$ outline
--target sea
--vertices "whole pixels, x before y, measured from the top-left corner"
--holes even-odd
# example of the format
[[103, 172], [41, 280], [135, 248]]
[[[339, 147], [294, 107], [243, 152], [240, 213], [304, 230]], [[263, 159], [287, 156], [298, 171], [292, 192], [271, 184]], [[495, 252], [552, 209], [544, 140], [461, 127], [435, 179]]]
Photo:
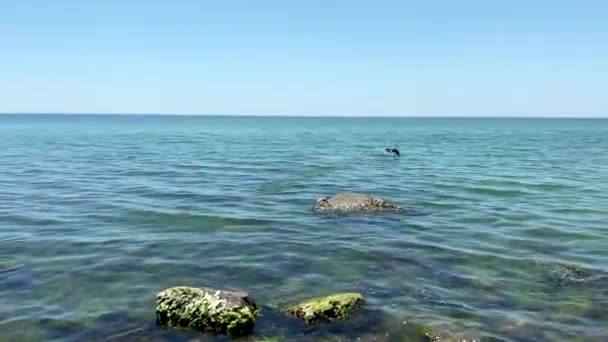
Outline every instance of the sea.
[[[608, 119], [468, 118], [386, 118], [138, 115], [0, 115], [0, 341], [277, 341], [431, 341], [429, 331], [447, 341], [608, 341]], [[250, 336], [235, 337], [157, 326], [155, 308], [156, 294], [172, 286], [206, 287], [246, 292], [256, 301], [261, 313]], [[284, 307], [305, 299], [341, 292], [360, 292], [365, 303], [347, 320], [307, 325], [283, 314]], [[371, 194], [409, 209], [402, 213], [338, 215], [317, 214], [311, 209], [318, 198], [345, 192]], [[385, 152], [386, 147], [398, 147], [400, 158]]]

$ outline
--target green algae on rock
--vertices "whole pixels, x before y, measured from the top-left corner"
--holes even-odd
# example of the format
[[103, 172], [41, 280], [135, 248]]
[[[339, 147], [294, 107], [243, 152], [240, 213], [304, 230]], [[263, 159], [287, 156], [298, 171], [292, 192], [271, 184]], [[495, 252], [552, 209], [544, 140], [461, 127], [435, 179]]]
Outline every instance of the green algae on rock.
[[362, 295], [358, 293], [342, 293], [323, 297], [313, 298], [299, 304], [290, 307], [286, 310], [288, 314], [303, 320], [308, 324], [319, 322], [325, 322], [344, 319], [354, 311], [363, 301]]
[[182, 286], [165, 289], [157, 294], [156, 309], [156, 324], [182, 328], [189, 328], [201, 331], [233, 335], [244, 335], [251, 332], [258, 314], [257, 304], [246, 293], [225, 291], [206, 288], [198, 288]]
[[346, 213], [369, 212], [397, 212], [404, 211], [405, 209], [393, 204], [387, 202], [380, 198], [368, 195], [349, 192], [338, 194], [332, 197], [322, 197], [317, 200], [314, 206], [313, 210], [318, 213]]

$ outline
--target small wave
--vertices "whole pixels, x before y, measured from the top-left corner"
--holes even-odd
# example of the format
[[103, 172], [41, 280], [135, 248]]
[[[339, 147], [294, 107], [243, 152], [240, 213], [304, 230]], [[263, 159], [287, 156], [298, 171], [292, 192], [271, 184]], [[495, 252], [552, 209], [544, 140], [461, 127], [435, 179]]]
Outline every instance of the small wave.
[[487, 195], [499, 197], [504, 198], [510, 198], [517, 197], [529, 194], [529, 192], [521, 190], [515, 189], [510, 189], [493, 187], [481, 186], [466, 186], [461, 188], [461, 190], [472, 194]]
[[561, 207], [559, 208], [551, 209], [550, 212], [558, 214], [571, 215], [575, 215], [578, 217], [584, 217], [594, 215], [598, 215], [598, 217], [601, 215], [608, 215], [608, 211], [601, 209], [597, 208], [585, 207]]
[[568, 231], [562, 229], [551, 227], [535, 227], [524, 230], [526, 236], [531, 237], [543, 239], [551, 238], [554, 239], [561, 239], [565, 241], [572, 240], [592, 240], [597, 239], [602, 237], [598, 234], [594, 233], [591, 231], [578, 231], [574, 230]]
[[22, 268], [23, 264], [16, 263], [14, 259], [9, 257], [1, 257], [0, 255], [0, 274], [12, 272]]
[[11, 223], [19, 225], [24, 224], [22, 225], [41, 226], [60, 225], [66, 222], [61, 220], [53, 218], [48, 218], [44, 217], [44, 218], [32, 216], [16, 215], [0, 215], [0, 220]]
[[128, 209], [124, 215], [126, 220], [135, 221], [142, 223], [153, 223], [161, 225], [170, 225], [175, 226], [184, 225], [188, 225], [194, 228], [199, 227], [204, 228], [230, 226], [264, 226], [272, 223], [272, 221], [252, 218], [241, 218], [201, 214], [189, 212], [176, 212], [154, 210], [132, 209]]

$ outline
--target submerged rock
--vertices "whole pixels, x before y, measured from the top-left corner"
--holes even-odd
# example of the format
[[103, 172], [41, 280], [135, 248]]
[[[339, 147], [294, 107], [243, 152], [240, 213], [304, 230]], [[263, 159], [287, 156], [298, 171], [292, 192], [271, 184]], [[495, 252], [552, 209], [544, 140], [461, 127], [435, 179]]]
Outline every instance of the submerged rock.
[[536, 261], [535, 264], [543, 268], [543, 272], [546, 280], [552, 284], [559, 287], [585, 283], [586, 281], [590, 279], [593, 274], [590, 270], [576, 264], [566, 263], [548, 263]]
[[317, 200], [313, 210], [319, 213], [345, 213], [368, 212], [397, 212], [404, 211], [405, 209], [393, 204], [389, 203], [382, 199], [368, 195], [348, 192], [329, 197], [322, 197]]
[[352, 313], [363, 301], [362, 295], [358, 293], [343, 293], [322, 297], [314, 298], [290, 307], [286, 310], [289, 315], [296, 317], [304, 321], [305, 323], [310, 324], [317, 322], [325, 322], [344, 319]]
[[157, 324], [183, 328], [189, 328], [201, 331], [233, 335], [242, 335], [250, 333], [254, 325], [258, 312], [256, 303], [246, 293], [180, 286], [167, 289], [157, 294], [156, 309], [156, 316]]
[[430, 331], [424, 334], [424, 342], [481, 342], [482, 339], [477, 337], [471, 337], [467, 336], [455, 335], [447, 333]]
[[434, 328], [427, 326], [419, 326], [417, 330], [418, 330], [418, 334], [414, 334], [420, 336], [421, 336], [421, 340], [425, 342], [481, 342], [483, 338], [466, 335], [461, 333], [457, 333], [449, 330], [438, 330]]

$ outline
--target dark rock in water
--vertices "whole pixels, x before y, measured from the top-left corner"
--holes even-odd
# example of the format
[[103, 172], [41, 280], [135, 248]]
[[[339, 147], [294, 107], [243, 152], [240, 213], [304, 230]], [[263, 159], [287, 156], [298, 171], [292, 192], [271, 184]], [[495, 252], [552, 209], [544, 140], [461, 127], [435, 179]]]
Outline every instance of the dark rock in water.
[[478, 342], [482, 340], [481, 338], [456, 335], [454, 335], [447, 333], [441, 333], [430, 331], [424, 334], [424, 338], [425, 342]]
[[530, 321], [525, 319], [507, 319], [496, 322], [493, 328], [493, 332], [499, 335], [506, 336], [515, 341], [538, 341], [543, 340], [543, 332], [541, 328]]
[[447, 330], [438, 329], [427, 326], [419, 326], [416, 328], [417, 332], [414, 336], [421, 336], [423, 342], [479, 342], [483, 340], [481, 337], [472, 336]]
[[441, 337], [436, 333], [432, 331], [430, 331], [423, 334], [425, 342], [439, 342], [441, 341]]
[[405, 210], [405, 209], [393, 204], [387, 202], [382, 199], [368, 195], [348, 192], [329, 197], [322, 197], [317, 200], [313, 211], [320, 213], [346, 213], [369, 212], [400, 212]]
[[206, 332], [234, 335], [244, 335], [251, 332], [258, 314], [257, 305], [246, 293], [180, 286], [167, 289], [157, 294], [156, 310], [157, 324], [183, 328], [189, 328]]
[[362, 295], [358, 293], [343, 293], [322, 297], [314, 298], [290, 307], [286, 310], [289, 315], [296, 317], [304, 321], [305, 323], [310, 324], [317, 322], [326, 322], [344, 319], [350, 315], [363, 301]]
[[557, 265], [549, 274], [550, 278], [556, 282], [569, 283], [579, 283], [583, 282], [590, 277], [589, 271], [585, 269], [575, 265]]
[[537, 261], [534, 264], [541, 266], [546, 280], [557, 286], [567, 286], [571, 285], [582, 284], [589, 280], [593, 275], [591, 271], [579, 265], [567, 263], [548, 263]]
[[401, 341], [424, 342], [465, 342], [498, 341], [491, 338], [486, 339], [481, 335], [472, 335], [468, 333], [458, 332], [454, 331], [448, 327], [447, 328], [431, 326], [413, 322], [402, 321], [395, 325], [396, 322], [382, 327], [375, 333], [365, 335], [356, 339], [357, 341], [366, 342], [384, 342]]

